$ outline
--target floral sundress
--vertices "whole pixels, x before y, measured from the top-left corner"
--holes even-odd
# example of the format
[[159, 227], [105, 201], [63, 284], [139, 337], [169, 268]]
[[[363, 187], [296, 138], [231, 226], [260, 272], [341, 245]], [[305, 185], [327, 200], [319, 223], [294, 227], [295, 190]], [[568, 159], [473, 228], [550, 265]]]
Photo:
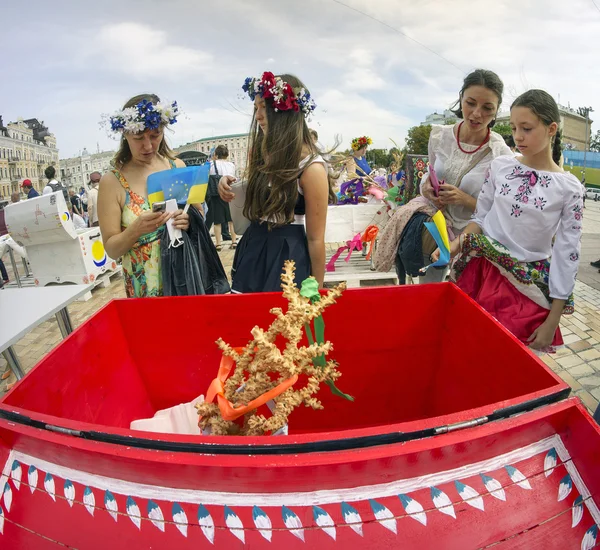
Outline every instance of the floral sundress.
[[[160, 256], [160, 240], [164, 226], [152, 232], [142, 236], [122, 258], [122, 264], [126, 295], [129, 298], [151, 297], [162, 296], [163, 292]], [[139, 195], [130, 189], [129, 184], [121, 173], [116, 169], [112, 171], [126, 191], [125, 205], [122, 212], [121, 225], [123, 230], [133, 223], [144, 211], [152, 211], [148, 199]], [[175, 167], [174, 161], [170, 161], [171, 169]]]

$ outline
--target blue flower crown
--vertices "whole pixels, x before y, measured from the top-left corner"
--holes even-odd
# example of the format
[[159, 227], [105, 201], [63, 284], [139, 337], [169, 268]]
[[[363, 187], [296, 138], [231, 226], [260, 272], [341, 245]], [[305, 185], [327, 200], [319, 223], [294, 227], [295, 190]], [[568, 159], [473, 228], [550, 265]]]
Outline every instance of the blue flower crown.
[[154, 104], [150, 101], [146, 100], [142, 100], [136, 105], [116, 112], [109, 116], [104, 114], [101, 124], [108, 127], [109, 130], [117, 134], [130, 133], [136, 134], [148, 130], [155, 130], [162, 126], [175, 124], [180, 113], [178, 105], [176, 101], [169, 103], [160, 103]]

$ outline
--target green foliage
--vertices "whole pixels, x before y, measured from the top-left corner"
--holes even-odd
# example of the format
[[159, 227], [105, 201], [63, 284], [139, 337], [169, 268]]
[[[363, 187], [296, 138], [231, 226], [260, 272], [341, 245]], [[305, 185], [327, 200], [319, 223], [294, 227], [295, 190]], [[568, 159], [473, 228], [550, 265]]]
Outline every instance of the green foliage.
[[598, 130], [595, 135], [592, 135], [589, 145], [589, 150], [591, 151], [600, 152], [600, 130]]
[[406, 154], [411, 154], [428, 155], [428, 144], [431, 131], [431, 125], [425, 125], [423, 126], [415, 126], [409, 129], [407, 135], [405, 148], [402, 150]]
[[492, 130], [497, 133], [504, 137], [507, 137], [512, 135], [512, 131], [509, 123], [498, 123], [493, 126]]

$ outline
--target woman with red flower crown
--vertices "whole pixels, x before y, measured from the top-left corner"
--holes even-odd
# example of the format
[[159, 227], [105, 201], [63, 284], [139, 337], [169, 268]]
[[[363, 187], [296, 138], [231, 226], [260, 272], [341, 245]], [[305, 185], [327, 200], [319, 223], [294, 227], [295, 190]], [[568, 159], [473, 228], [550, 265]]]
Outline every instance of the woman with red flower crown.
[[353, 151], [353, 155], [346, 163], [345, 167], [348, 175], [348, 179], [353, 179], [370, 175], [372, 171], [366, 159], [366, 155], [367, 147], [372, 144], [372, 139], [366, 136], [362, 136], [352, 140], [351, 146]]
[[476, 203], [484, 181], [486, 172], [494, 158], [512, 153], [500, 135], [491, 131], [502, 100], [503, 83], [493, 71], [477, 69], [465, 77], [454, 112], [460, 121], [455, 124], [443, 126], [432, 125], [428, 148], [429, 165], [433, 166], [440, 183], [439, 191], [434, 191], [429, 172], [425, 170], [421, 183], [421, 195], [398, 209], [380, 234], [374, 261], [376, 270], [388, 272], [395, 264], [400, 284], [404, 284], [406, 275], [419, 276], [421, 283], [442, 282], [449, 271], [446, 267], [428, 269], [425, 275], [420, 274], [420, 269], [431, 262], [430, 255], [436, 248], [435, 242], [423, 225], [438, 209], [443, 211], [452, 241], [466, 228], [475, 209]]
[[[312, 274], [322, 287], [325, 269], [325, 248], [324, 237], [328, 203], [334, 202], [333, 183], [324, 159], [320, 156], [305, 120], [316, 106], [302, 82], [292, 75], [276, 76], [266, 71], [261, 78], [247, 78], [242, 88], [254, 102], [254, 114], [250, 131], [250, 140], [247, 183], [243, 214], [251, 222], [237, 247], [232, 270], [232, 291], [236, 293], [279, 291], [281, 287], [280, 275], [286, 260], [294, 260], [296, 268], [295, 277], [297, 285]], [[219, 183], [219, 194], [223, 200], [230, 202], [235, 196], [230, 187], [236, 178], [225, 175]]]

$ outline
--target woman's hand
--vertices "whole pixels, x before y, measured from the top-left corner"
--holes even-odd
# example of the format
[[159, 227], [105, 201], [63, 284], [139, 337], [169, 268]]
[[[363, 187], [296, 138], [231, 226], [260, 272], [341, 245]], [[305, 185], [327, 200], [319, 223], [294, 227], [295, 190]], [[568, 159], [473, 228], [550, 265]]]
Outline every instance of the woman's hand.
[[173, 227], [180, 230], [185, 231], [189, 230], [190, 220], [189, 215], [181, 209], [173, 213]]
[[[457, 238], [450, 243], [450, 257], [453, 258], [460, 252], [460, 240], [461, 239]], [[440, 256], [440, 249], [436, 247], [436, 249], [431, 255], [432, 263], [436, 262]]]
[[555, 323], [547, 319], [535, 330], [528, 340], [530, 347], [536, 350], [542, 351], [548, 348], [552, 344], [557, 327]]
[[440, 185], [439, 197], [440, 201], [443, 205], [456, 204], [465, 206], [469, 205], [473, 198], [471, 196], [452, 185], [444, 183]]
[[235, 198], [235, 194], [231, 190], [231, 184], [237, 181], [237, 178], [230, 176], [223, 176], [220, 180], [218, 186], [218, 192], [221, 199], [227, 202], [231, 202]]
[[133, 222], [132, 226], [138, 238], [144, 235], [151, 233], [161, 226], [165, 224], [167, 220], [172, 217], [172, 213], [162, 212], [157, 212], [145, 211]]

